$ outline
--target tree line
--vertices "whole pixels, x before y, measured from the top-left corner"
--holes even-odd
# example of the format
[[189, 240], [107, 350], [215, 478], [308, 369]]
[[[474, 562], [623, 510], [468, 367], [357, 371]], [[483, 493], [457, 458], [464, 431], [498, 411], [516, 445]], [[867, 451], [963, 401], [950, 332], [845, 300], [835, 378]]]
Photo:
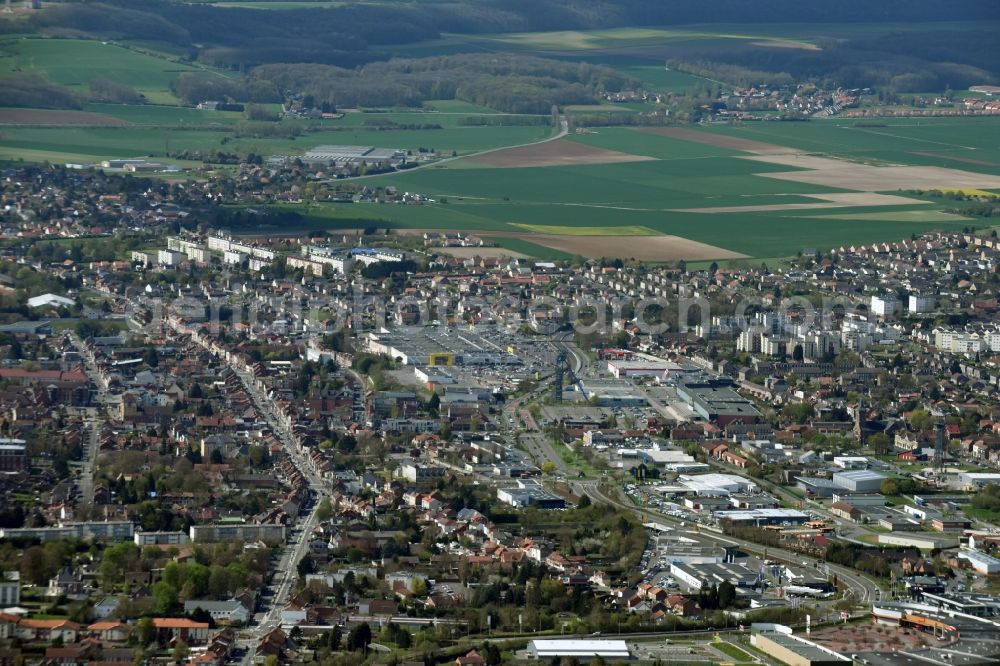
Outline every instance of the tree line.
[[856, 37], [817, 40], [818, 49], [762, 48], [756, 44], [732, 45], [724, 49], [696, 43], [667, 48], [667, 65], [673, 69], [741, 87], [761, 86], [782, 87], [806, 80], [825, 88], [876, 88], [885, 95], [967, 88], [971, 85], [996, 82], [1000, 76], [1000, 44], [989, 30], [956, 30], [931, 26], [905, 29], [887, 29]]

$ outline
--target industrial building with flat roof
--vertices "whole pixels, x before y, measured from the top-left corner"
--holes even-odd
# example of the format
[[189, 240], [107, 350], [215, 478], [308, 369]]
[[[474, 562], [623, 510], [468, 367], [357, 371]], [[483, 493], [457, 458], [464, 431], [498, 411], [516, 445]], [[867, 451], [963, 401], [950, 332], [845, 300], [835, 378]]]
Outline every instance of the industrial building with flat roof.
[[849, 471], [837, 472], [832, 475], [832, 482], [842, 488], [856, 492], [876, 492], [880, 490], [882, 482], [886, 479], [886, 475], [870, 470], [853, 470]]
[[523, 362], [516, 356], [480, 335], [466, 329], [439, 327], [418, 327], [410, 326], [400, 328], [390, 334], [368, 334], [367, 347], [372, 353], [388, 355], [406, 365], [415, 365], [428, 367], [466, 365], [519, 365]]
[[706, 563], [698, 564], [681, 562], [670, 564], [670, 575], [681, 584], [692, 590], [700, 590], [703, 584], [716, 585], [726, 581], [739, 588], [748, 588], [753, 586], [758, 579], [758, 574], [742, 564], [734, 563]]
[[760, 508], [762, 509], [738, 510], [724, 510], [714, 512], [715, 517], [720, 521], [727, 520], [735, 525], [751, 525], [755, 526], [778, 525], [798, 525], [803, 524], [809, 520], [809, 516], [801, 511], [790, 509]]
[[962, 472], [958, 478], [964, 489], [970, 491], [978, 490], [989, 484], [995, 484], [1000, 485], [1000, 473], [978, 472]]
[[372, 146], [326, 145], [321, 145], [309, 150], [304, 154], [302, 160], [308, 162], [320, 162], [365, 161], [370, 163], [386, 161], [403, 161], [406, 157], [406, 151], [399, 149], [392, 149], [376, 148]]
[[892, 532], [879, 534], [878, 539], [879, 544], [919, 548], [923, 550], [954, 548], [960, 544], [957, 536], [938, 533], [924, 532]]
[[996, 558], [986, 554], [971, 550], [963, 550], [957, 554], [958, 558], [968, 561], [976, 572], [985, 575], [1000, 573], [1000, 561]]
[[715, 473], [693, 475], [687, 474], [679, 474], [678, 483], [700, 495], [729, 495], [735, 493], [757, 492], [758, 488], [757, 484], [738, 475]]
[[642, 406], [647, 404], [647, 399], [636, 387], [624, 380], [600, 380], [589, 379], [580, 381], [580, 386], [587, 399], [602, 406]]
[[751, 645], [761, 651], [790, 666], [839, 666], [852, 663], [852, 659], [807, 640], [788, 634], [776, 632], [752, 634], [751, 639]]
[[735, 384], [729, 379], [712, 379], [710, 380], [681, 382], [677, 387], [677, 396], [689, 404], [695, 412], [705, 419], [723, 426], [733, 423], [753, 424], [762, 419], [762, 415], [752, 403], [734, 390]]
[[560, 509], [565, 507], [565, 499], [547, 490], [535, 479], [519, 479], [516, 487], [504, 488], [497, 488], [497, 498], [501, 501], [515, 507], [533, 506], [543, 509]]
[[661, 561], [669, 563], [698, 564], [723, 563], [727, 558], [727, 549], [721, 546], [696, 542], [692, 540], [671, 535], [666, 535], [656, 538], [656, 549], [660, 556]]
[[607, 362], [608, 371], [616, 378], [621, 379], [632, 377], [663, 377], [671, 373], [675, 374], [681, 370], [681, 366], [665, 359], [655, 361], [643, 359], [633, 360], [624, 360], [612, 359]]
[[527, 652], [529, 658], [537, 660], [545, 660], [567, 658], [573, 658], [585, 660], [599, 657], [603, 659], [631, 659], [631, 654], [625, 640], [585, 640], [569, 639], [557, 640], [549, 639], [543, 640], [537, 639], [529, 642]]

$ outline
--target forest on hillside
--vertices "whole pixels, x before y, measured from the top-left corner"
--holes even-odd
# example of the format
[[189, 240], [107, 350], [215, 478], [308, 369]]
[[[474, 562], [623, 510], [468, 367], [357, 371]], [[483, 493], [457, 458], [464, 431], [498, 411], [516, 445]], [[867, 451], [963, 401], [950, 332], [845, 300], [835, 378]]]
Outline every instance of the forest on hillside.
[[[211, 64], [241, 69], [267, 63], [313, 62], [351, 67], [392, 56], [392, 46], [434, 39], [445, 33], [470, 34], [530, 31], [606, 28], [625, 26], [666, 26], [706, 23], [846, 23], [998, 20], [1000, 16], [994, 0], [838, 0], [834, 2], [802, 2], [798, 0], [716, 0], [708, 3], [696, 0], [445, 0], [415, 3], [349, 4], [341, 7], [274, 11], [187, 3], [179, 0], [66, 0], [26, 19], [0, 18], [0, 32], [46, 32], [50, 34], [89, 34], [103, 38], [163, 41], [190, 49], [191, 55]], [[987, 44], [983, 39], [962, 47], [956, 40], [896, 39], [886, 42], [876, 35], [874, 50], [924, 59], [998, 68], [996, 39]]]
[[[975, 22], [1000, 19], [995, 0], [843, 0], [819, 3], [790, 0], [717, 0], [711, 4], [696, 0], [445, 0], [414, 3], [352, 4], [339, 7], [274, 11], [187, 3], [180, 0], [69, 0], [26, 17], [0, 17], [0, 32], [126, 40], [166, 44], [185, 59], [244, 73], [232, 79], [186, 74], [173, 81], [173, 91], [184, 101], [276, 102], [293, 95], [308, 95], [328, 106], [415, 106], [428, 99], [457, 99], [514, 113], [547, 113], [552, 105], [592, 103], [603, 93], [639, 85], [609, 68], [511, 54], [464, 54], [414, 59], [395, 58], [394, 48], [451, 34], [747, 22], [823, 24], [896, 22], [850, 33], [850, 37], [820, 39], [819, 49], [766, 48], [741, 40], [686, 40], [657, 46], [656, 57], [676, 69], [735, 85], [812, 81], [824, 87], [872, 87], [891, 94], [965, 88], [973, 84], [1000, 83], [1000, 41], [988, 26], [978, 28]], [[81, 103], [81, 97], [34, 74], [3, 77], [0, 104], [71, 108]], [[110, 89], [106, 83], [92, 87], [91, 98], [122, 101], [134, 96], [128, 90]], [[969, 21], [966, 30], [935, 21]], [[596, 56], [584, 51], [575, 56], [576, 61]]]

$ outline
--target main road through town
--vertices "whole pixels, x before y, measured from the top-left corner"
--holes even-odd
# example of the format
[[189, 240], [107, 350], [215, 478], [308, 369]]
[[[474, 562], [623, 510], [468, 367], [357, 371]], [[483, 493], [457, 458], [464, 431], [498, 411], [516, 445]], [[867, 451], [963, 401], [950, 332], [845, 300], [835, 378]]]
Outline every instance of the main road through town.
[[254, 617], [257, 622], [239, 634], [238, 645], [245, 650], [243, 664], [252, 663], [254, 649], [261, 638], [280, 624], [282, 610], [287, 601], [298, 574], [298, 564], [306, 554], [312, 534], [318, 522], [318, 512], [322, 498], [329, 495], [329, 490], [299, 447], [293, 433], [288, 417], [279, 410], [275, 402], [259, 386], [256, 379], [239, 358], [228, 353], [216, 343], [197, 335], [189, 328], [171, 319], [166, 319], [166, 324], [178, 333], [190, 335], [192, 340], [218, 357], [234, 372], [302, 477], [308, 484], [313, 494], [313, 506], [307, 517], [296, 524], [283, 549], [270, 584], [272, 595], [269, 600], [265, 595], [263, 612]]

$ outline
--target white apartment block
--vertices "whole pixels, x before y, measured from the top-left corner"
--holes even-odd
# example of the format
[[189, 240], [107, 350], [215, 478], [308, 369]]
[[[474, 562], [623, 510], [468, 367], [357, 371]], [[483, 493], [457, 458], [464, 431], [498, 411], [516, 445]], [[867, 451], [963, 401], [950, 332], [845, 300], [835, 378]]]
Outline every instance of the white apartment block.
[[872, 296], [871, 301], [870, 308], [873, 314], [882, 317], [889, 317], [894, 315], [900, 310], [901, 304], [894, 294], [888, 294], [883, 296]]
[[1000, 332], [986, 332], [982, 333], [976, 332], [956, 331], [944, 329], [935, 329], [934, 334], [934, 345], [939, 351], [960, 354], [974, 354], [990, 350], [995, 351], [999, 348], [992, 345], [1000, 342]]
[[243, 263], [247, 258], [246, 254], [238, 251], [228, 250], [223, 253], [223, 263], [230, 265], [238, 265]]
[[167, 249], [166, 250], [158, 250], [157, 261], [160, 265], [167, 266], [177, 266], [187, 259], [186, 255], [182, 253]]
[[912, 313], [918, 313], [933, 312], [936, 308], [937, 297], [934, 295], [921, 295], [911, 294], [908, 298], [908, 311]]

